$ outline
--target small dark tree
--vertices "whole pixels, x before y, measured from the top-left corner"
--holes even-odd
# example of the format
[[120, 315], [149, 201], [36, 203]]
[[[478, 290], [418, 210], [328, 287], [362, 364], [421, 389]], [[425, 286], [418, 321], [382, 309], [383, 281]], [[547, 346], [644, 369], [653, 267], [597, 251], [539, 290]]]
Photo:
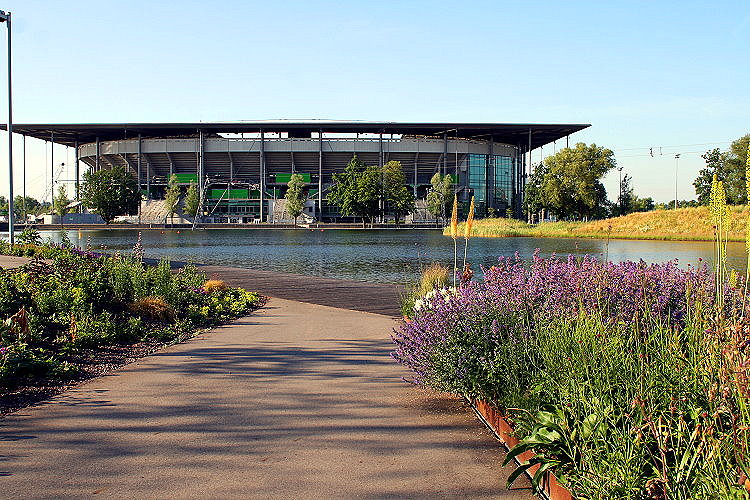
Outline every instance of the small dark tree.
[[304, 190], [305, 184], [303, 176], [295, 173], [291, 175], [289, 182], [287, 184], [288, 188], [285, 195], [287, 212], [294, 218], [294, 225], [297, 226], [297, 218], [302, 214], [306, 197], [305, 198]]
[[60, 223], [62, 227], [64, 221], [64, 217], [68, 212], [68, 205], [71, 203], [67, 195], [66, 189], [64, 185], [60, 185], [58, 188], [58, 193], [54, 196], [53, 201], [53, 207], [54, 213], [60, 217]]
[[383, 166], [384, 195], [388, 207], [394, 215], [396, 225], [398, 225], [400, 216], [413, 211], [415, 207], [414, 196], [412, 192], [406, 185], [406, 178], [399, 161], [390, 161]]
[[98, 213], [108, 225], [116, 216], [135, 213], [141, 198], [137, 183], [133, 176], [120, 166], [115, 166], [110, 169], [105, 169], [95, 172], [85, 172], [81, 189], [81, 199], [86, 206]]
[[190, 216], [194, 218], [197, 216], [200, 206], [200, 200], [196, 184], [192, 180], [187, 190], [187, 191], [184, 203], [184, 212]]
[[173, 223], [173, 217], [176, 212], [179, 201], [180, 193], [180, 188], [176, 174], [172, 174], [169, 179], [167, 189], [165, 195], [166, 209], [167, 207], [168, 214]]

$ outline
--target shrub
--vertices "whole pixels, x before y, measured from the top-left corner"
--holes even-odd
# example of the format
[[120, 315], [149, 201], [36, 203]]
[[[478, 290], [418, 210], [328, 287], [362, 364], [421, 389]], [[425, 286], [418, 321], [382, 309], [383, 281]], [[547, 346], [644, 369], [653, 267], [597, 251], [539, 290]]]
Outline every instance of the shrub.
[[222, 280], [216, 279], [209, 279], [204, 283], [202, 288], [204, 289], [206, 293], [211, 294], [218, 291], [223, 291], [229, 288], [228, 284]]
[[414, 311], [414, 303], [435, 290], [439, 290], [444, 288], [448, 285], [450, 277], [450, 269], [437, 263], [434, 263], [423, 270], [418, 283], [406, 287], [405, 293], [401, 294], [401, 311], [404, 317], [411, 317]]
[[175, 311], [163, 298], [150, 296], [139, 299], [132, 303], [129, 308], [131, 312], [145, 319], [165, 323], [173, 322], [175, 318]]
[[216, 281], [209, 286], [210, 294], [202, 288], [207, 278], [191, 265], [173, 273], [169, 261], [163, 260], [156, 266], [148, 266], [129, 256], [107, 256], [62, 245], [17, 245], [12, 248], [5, 242], [0, 241], [0, 252], [16, 255], [28, 255], [52, 261], [35, 260], [17, 270], [0, 270], [0, 386], [19, 385], [22, 380], [38, 378], [62, 378], [74, 375], [76, 369], [71, 363], [77, 351], [142, 340], [164, 342], [186, 338], [199, 326], [216, 324], [244, 314], [260, 303], [257, 295]]
[[590, 258], [542, 259], [535, 255], [530, 262], [505, 258], [484, 272], [484, 282], [469, 282], [453, 293], [433, 293], [394, 334], [394, 358], [414, 371], [413, 382], [492, 403], [511, 417], [523, 439], [514, 453], [531, 448], [546, 471], [550, 466], [576, 498], [748, 498], [737, 482], [738, 470], [747, 473], [750, 447], [750, 412], [747, 401], [750, 372], [750, 326], [742, 320], [741, 294], [731, 287], [718, 288], [707, 267], [681, 269], [674, 262], [648, 265], [642, 262], [609, 263]]

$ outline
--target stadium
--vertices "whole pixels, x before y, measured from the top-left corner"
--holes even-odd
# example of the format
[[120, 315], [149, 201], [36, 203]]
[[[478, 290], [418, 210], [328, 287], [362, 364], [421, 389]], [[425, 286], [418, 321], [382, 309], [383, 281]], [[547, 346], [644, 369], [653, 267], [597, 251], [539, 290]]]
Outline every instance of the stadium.
[[[337, 208], [327, 204], [326, 193], [333, 181], [333, 174], [342, 171], [355, 154], [367, 165], [382, 165], [390, 161], [399, 161], [417, 201], [418, 210], [410, 219], [413, 223], [427, 216], [419, 211], [430, 188], [430, 180], [436, 172], [453, 175], [459, 201], [466, 202], [474, 195], [480, 215], [489, 212], [520, 217], [525, 183], [532, 150], [563, 139], [589, 126], [585, 124], [422, 123], [344, 121], [245, 121], [239, 122], [88, 124], [14, 124], [15, 133], [74, 148], [76, 188], [81, 179], [80, 162], [93, 171], [119, 165], [131, 172], [141, 187], [144, 199], [140, 210], [145, 222], [162, 222], [164, 217], [160, 206], [169, 177], [174, 173], [181, 185], [196, 184], [203, 202], [201, 210], [204, 220], [215, 223], [279, 222], [283, 217], [283, 198], [287, 183], [293, 173], [301, 174], [307, 184], [308, 201], [305, 208], [307, 219], [323, 222], [354, 222], [338, 214]], [[54, 162], [50, 159], [50, 179], [54, 180]]]

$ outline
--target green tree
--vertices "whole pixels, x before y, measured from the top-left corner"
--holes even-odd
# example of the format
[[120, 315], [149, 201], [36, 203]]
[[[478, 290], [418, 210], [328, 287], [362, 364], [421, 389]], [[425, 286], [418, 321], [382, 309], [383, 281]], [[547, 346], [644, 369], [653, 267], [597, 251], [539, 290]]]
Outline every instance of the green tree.
[[544, 210], [549, 210], [549, 205], [548, 201], [545, 197], [545, 192], [543, 188], [543, 184], [546, 177], [550, 170], [542, 161], [534, 166], [531, 174], [528, 179], [524, 194], [523, 206], [526, 214], [535, 214], [540, 213]]
[[650, 197], [641, 198], [634, 194], [631, 204], [631, 212], [644, 212], [654, 210], [655, 206], [654, 200]]
[[110, 169], [103, 169], [96, 172], [88, 172], [84, 173], [81, 189], [81, 199], [84, 205], [97, 212], [108, 225], [116, 216], [134, 213], [137, 211], [141, 197], [136, 180], [122, 166], [115, 166]]
[[285, 195], [287, 212], [294, 218], [294, 225], [297, 226], [297, 218], [302, 214], [306, 197], [304, 193], [305, 182], [303, 176], [295, 173], [291, 175], [290, 179], [287, 184], [288, 188]]
[[622, 178], [620, 183], [617, 204], [618, 208], [617, 215], [624, 215], [633, 212], [633, 204], [635, 196], [634, 190], [632, 186], [632, 177], [626, 173]]
[[444, 218], [449, 206], [453, 204], [453, 178], [449, 173], [444, 176], [437, 171], [430, 180], [432, 187], [430, 192], [427, 196], [427, 211], [437, 219]]
[[38, 214], [42, 206], [40, 202], [34, 198], [29, 196], [24, 197], [21, 195], [14, 196], [14, 210], [17, 220], [21, 220], [25, 221], [24, 211], [25, 209], [26, 214]]
[[398, 225], [400, 216], [405, 215], [411, 212], [415, 209], [415, 202], [413, 192], [406, 185], [406, 178], [399, 161], [388, 161], [383, 168], [383, 181], [384, 185], [383, 190], [387, 208], [394, 214], [396, 226]]
[[564, 148], [544, 160], [545, 166], [548, 170], [542, 182], [543, 197], [551, 211], [560, 218], [590, 218], [606, 215], [606, 191], [601, 181], [602, 177], [617, 165], [612, 150], [591, 144], [579, 143], [572, 148]]
[[729, 151], [723, 152], [717, 148], [711, 150], [702, 155], [705, 162], [705, 168], [700, 170], [699, 174], [693, 183], [699, 203], [703, 205], [709, 205], [711, 187], [714, 173], [719, 181], [723, 181], [728, 203], [734, 205], [748, 203], [745, 182], [745, 169], [750, 133], [732, 142]]
[[192, 217], [196, 217], [198, 213], [200, 205], [200, 200], [196, 184], [192, 180], [187, 190], [187, 191], [184, 203], [184, 212]]
[[378, 165], [366, 167], [364, 171], [358, 176], [357, 183], [357, 196], [360, 213], [363, 218], [369, 218], [372, 225], [376, 219], [382, 212], [380, 203], [383, 191], [382, 172]]
[[337, 207], [342, 215], [362, 217], [364, 224], [367, 217], [372, 221], [380, 212], [379, 204], [382, 191], [381, 171], [377, 166], [367, 167], [355, 154], [343, 172], [333, 174], [333, 184], [329, 191], [328, 202]]
[[64, 216], [68, 213], [68, 206], [71, 201], [67, 195], [66, 189], [64, 185], [59, 185], [57, 195], [54, 196], [53, 201], [53, 209], [56, 215], [60, 216], [60, 222], [63, 226], [63, 220]]
[[168, 214], [172, 220], [174, 215], [176, 212], [180, 196], [180, 188], [176, 174], [172, 174], [169, 179], [165, 195], [165, 202]]

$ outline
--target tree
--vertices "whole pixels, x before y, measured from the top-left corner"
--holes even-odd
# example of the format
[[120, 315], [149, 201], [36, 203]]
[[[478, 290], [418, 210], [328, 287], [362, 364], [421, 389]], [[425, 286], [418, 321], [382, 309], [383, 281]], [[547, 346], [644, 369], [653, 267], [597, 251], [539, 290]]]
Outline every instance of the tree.
[[192, 217], [196, 217], [198, 213], [200, 205], [200, 200], [195, 182], [191, 181], [187, 191], [184, 203], [184, 212]]
[[285, 195], [287, 212], [294, 218], [294, 225], [297, 226], [297, 218], [302, 214], [306, 198], [304, 192], [305, 182], [303, 176], [295, 173], [291, 175], [289, 182], [287, 184], [288, 188]]
[[376, 217], [378, 217], [382, 212], [380, 204], [381, 198], [383, 191], [382, 172], [378, 165], [366, 167], [364, 171], [358, 176], [356, 185], [357, 197], [360, 214], [363, 218], [369, 218], [372, 225]]
[[714, 173], [718, 180], [723, 182], [726, 194], [727, 203], [734, 205], [748, 203], [747, 197], [745, 173], [748, 145], [750, 141], [750, 133], [732, 142], [729, 151], [723, 152], [716, 148], [706, 152], [702, 157], [705, 161], [706, 167], [700, 171], [693, 184], [700, 204], [709, 205], [710, 194]]
[[24, 197], [21, 195], [14, 196], [14, 211], [17, 220], [26, 220], [25, 214], [38, 214], [42, 208], [42, 204], [34, 198], [29, 196]]
[[618, 215], [624, 215], [633, 212], [633, 203], [635, 196], [632, 184], [632, 177], [626, 173], [622, 178], [620, 182], [618, 200], [617, 199]]
[[367, 217], [372, 221], [380, 212], [379, 203], [382, 190], [381, 173], [377, 166], [367, 167], [355, 154], [343, 172], [333, 174], [333, 184], [329, 191], [328, 202], [337, 207], [342, 215], [362, 217], [364, 224]]
[[116, 216], [128, 214], [137, 212], [141, 197], [137, 183], [133, 176], [120, 166], [115, 166], [110, 169], [105, 169], [94, 172], [84, 172], [83, 182], [81, 186], [81, 199], [85, 205], [98, 213], [108, 225]]
[[383, 170], [384, 195], [387, 206], [394, 215], [396, 225], [398, 225], [400, 216], [407, 214], [415, 209], [415, 202], [413, 192], [406, 185], [406, 178], [399, 161], [389, 161], [384, 165]]
[[654, 210], [655, 206], [654, 200], [651, 197], [641, 198], [634, 194], [631, 203], [631, 212], [644, 212]]
[[173, 221], [173, 216], [176, 212], [179, 201], [180, 194], [180, 188], [176, 174], [172, 174], [169, 179], [165, 195], [165, 202], [167, 210], [171, 220]]
[[433, 215], [436, 219], [440, 218], [444, 218], [449, 205], [453, 204], [453, 178], [449, 173], [444, 176], [438, 172], [433, 175], [431, 179], [432, 190], [427, 194], [427, 209], [429, 213]]
[[67, 195], [66, 189], [64, 185], [60, 185], [58, 188], [58, 193], [53, 199], [53, 209], [56, 215], [60, 216], [60, 222], [62, 226], [64, 217], [68, 212], [68, 205], [70, 204], [70, 200]]
[[542, 196], [551, 211], [560, 218], [588, 218], [604, 215], [606, 207], [606, 191], [600, 179], [617, 165], [611, 150], [591, 144], [579, 143], [573, 148], [563, 148], [554, 155], [548, 157], [543, 161], [548, 171], [541, 182]]
[[524, 210], [527, 214], [533, 214], [540, 213], [540, 219], [544, 218], [542, 211], [550, 209], [548, 201], [545, 197], [545, 192], [543, 188], [543, 184], [546, 176], [550, 170], [542, 161], [534, 166], [533, 170], [529, 178], [525, 189], [523, 202]]

